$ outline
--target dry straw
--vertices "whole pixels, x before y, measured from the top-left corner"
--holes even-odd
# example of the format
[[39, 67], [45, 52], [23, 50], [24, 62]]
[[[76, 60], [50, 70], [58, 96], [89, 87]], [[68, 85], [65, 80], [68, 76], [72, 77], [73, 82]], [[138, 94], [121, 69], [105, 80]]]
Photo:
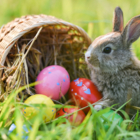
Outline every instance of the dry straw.
[[[3, 101], [6, 97], [13, 89], [17, 89], [21, 86], [31, 83], [35, 81], [38, 74], [44, 67], [51, 65], [60, 65], [65, 67], [69, 73], [72, 80], [78, 77], [89, 77], [87, 67], [84, 60], [84, 53], [89, 45], [91, 44], [91, 40], [88, 36], [86, 32], [81, 28], [68, 22], [61, 20], [51, 16], [43, 15], [34, 15], [32, 16], [25, 16], [18, 18], [11, 22], [1, 28], [0, 33], [0, 93], [0, 100]], [[33, 86], [23, 91], [18, 95], [16, 99], [21, 99], [24, 94], [24, 98], [35, 93]]]

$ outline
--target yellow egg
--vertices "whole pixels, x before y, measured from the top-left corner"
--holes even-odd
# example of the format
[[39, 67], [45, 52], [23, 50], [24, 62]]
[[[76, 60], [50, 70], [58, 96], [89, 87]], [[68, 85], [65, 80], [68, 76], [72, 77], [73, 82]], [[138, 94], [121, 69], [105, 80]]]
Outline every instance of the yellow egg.
[[[24, 103], [30, 105], [36, 104], [38, 106], [34, 107], [24, 107], [23, 111], [22, 109], [24, 115], [27, 119], [31, 119], [39, 113], [40, 113], [40, 108], [42, 112], [42, 109], [44, 113], [45, 111], [45, 114], [43, 116], [43, 120], [46, 122], [48, 122], [54, 119], [56, 114], [56, 109], [54, 107], [55, 104], [53, 102], [50, 98], [44, 95], [40, 94], [35, 94], [37, 95], [33, 95], [26, 99]], [[38, 105], [39, 103], [39, 107]]]

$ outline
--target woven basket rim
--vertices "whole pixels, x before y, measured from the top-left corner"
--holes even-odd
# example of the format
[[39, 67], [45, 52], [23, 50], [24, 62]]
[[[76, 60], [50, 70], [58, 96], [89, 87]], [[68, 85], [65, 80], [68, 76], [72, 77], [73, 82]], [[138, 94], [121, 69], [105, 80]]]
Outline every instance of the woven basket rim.
[[[24, 25], [24, 22], [19, 25], [19, 28], [18, 26], [11, 31], [13, 32], [9, 32], [6, 36], [4, 36], [2, 41], [0, 43], [0, 64], [3, 65], [5, 61], [6, 57], [8, 54], [10, 50], [17, 40], [21, 37], [26, 33], [37, 27], [52, 25], [61, 25], [68, 26], [79, 32], [79, 33], [83, 35], [84, 38], [88, 44], [91, 44], [92, 40], [91, 39], [88, 35], [85, 30], [78, 26], [63, 20], [55, 18], [56, 17], [44, 15], [40, 14], [42, 15], [32, 15], [34, 16], [29, 15], [31, 18], [32, 16], [31, 20], [26, 21], [25, 19], [26, 25]], [[19, 21], [21, 18], [21, 20], [29, 16], [24, 16], [20, 18], [19, 17]], [[11, 25], [17, 18], [15, 20], [7, 24]], [[2, 32], [2, 30], [5, 26], [0, 30], [0, 35]], [[30, 23], [32, 19], [32, 26], [31, 23]], [[36, 20], [33, 21], [33, 19], [34, 19]], [[18, 27], [18, 32], [17, 30]]]

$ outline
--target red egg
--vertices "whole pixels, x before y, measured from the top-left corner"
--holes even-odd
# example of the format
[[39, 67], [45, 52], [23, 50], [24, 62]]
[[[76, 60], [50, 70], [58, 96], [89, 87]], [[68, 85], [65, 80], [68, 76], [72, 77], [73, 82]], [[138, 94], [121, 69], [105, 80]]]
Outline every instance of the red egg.
[[[83, 111], [81, 110], [77, 112], [76, 111], [80, 108], [76, 107], [72, 107], [74, 108], [63, 108], [58, 111], [57, 110], [56, 117], [57, 118], [61, 116], [66, 115], [67, 115], [71, 113], [73, 113], [73, 114], [69, 116], [64, 117], [69, 120], [69, 121], [72, 125], [76, 126], [80, 125], [83, 121], [85, 117], [85, 115]], [[72, 112], [76, 112], [74, 113]]]
[[[70, 85], [69, 94], [69, 96], [72, 100], [73, 98], [73, 103], [80, 107], [81, 108], [87, 106], [89, 103], [92, 104], [96, 102], [102, 98], [102, 96], [100, 92], [99, 92], [97, 88], [93, 83], [91, 80], [84, 78], [80, 78], [73, 80]], [[89, 107], [83, 110], [86, 112], [88, 112], [90, 108]]]

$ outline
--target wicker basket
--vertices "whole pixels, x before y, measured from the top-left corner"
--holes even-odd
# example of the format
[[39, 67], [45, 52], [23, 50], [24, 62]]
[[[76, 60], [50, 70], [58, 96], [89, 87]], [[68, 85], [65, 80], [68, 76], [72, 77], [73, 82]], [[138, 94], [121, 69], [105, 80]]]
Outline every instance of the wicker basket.
[[[89, 77], [87, 67], [84, 60], [84, 53], [89, 45], [91, 44], [91, 40], [88, 36], [86, 32], [81, 28], [68, 22], [61, 20], [51, 16], [43, 15], [30, 15], [28, 16], [24, 16], [20, 18], [17, 18], [11, 22], [1, 28], [0, 33], [0, 62], [1, 66], [0, 73], [0, 96], [0, 100], [4, 100], [6, 96], [14, 89], [18, 89], [21, 86], [34, 82], [39, 72], [46, 66], [55, 64], [63, 66], [66, 68], [70, 75], [71, 80], [72, 80], [78, 77]], [[35, 92], [33, 86], [21, 92], [17, 97], [18, 100], [24, 95], [34, 94]]]

